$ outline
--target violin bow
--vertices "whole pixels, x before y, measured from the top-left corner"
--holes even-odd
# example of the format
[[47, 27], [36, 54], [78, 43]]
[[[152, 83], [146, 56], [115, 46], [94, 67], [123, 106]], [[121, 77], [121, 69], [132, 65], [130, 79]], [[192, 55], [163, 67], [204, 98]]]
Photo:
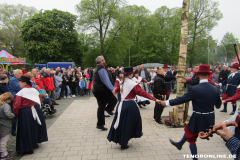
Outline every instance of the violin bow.
[[240, 53], [239, 48], [237, 43], [234, 44], [234, 50], [235, 48], [236, 55], [238, 59], [239, 65], [240, 63], [240, 61], [238, 53]]

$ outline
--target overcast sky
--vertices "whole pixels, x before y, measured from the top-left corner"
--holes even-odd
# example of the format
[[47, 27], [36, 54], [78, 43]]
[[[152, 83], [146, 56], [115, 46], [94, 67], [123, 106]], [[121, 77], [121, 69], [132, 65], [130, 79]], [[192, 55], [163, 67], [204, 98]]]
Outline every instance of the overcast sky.
[[[223, 18], [218, 22], [218, 26], [217, 26], [212, 30], [210, 34], [212, 35], [214, 39], [221, 41], [221, 40], [226, 33], [227, 32], [232, 32], [239, 40], [240, 38], [240, 34], [239, 27], [240, 29], [239, 15], [238, 11], [240, 6], [240, 0], [219, 0], [220, 5], [219, 6], [220, 11], [223, 13]], [[80, 0], [0, 0], [1, 3], [13, 4], [17, 4], [19, 3], [28, 6], [33, 6], [39, 10], [41, 9], [48, 10], [55, 8], [59, 10], [67, 11], [77, 15], [77, 14], [75, 10], [75, 5], [80, 3]], [[137, 5], [141, 6], [141, 5], [148, 9], [153, 13], [156, 9], [164, 5], [170, 8], [177, 7], [182, 7], [182, 4], [183, 0], [127, 0], [130, 5], [136, 4]]]

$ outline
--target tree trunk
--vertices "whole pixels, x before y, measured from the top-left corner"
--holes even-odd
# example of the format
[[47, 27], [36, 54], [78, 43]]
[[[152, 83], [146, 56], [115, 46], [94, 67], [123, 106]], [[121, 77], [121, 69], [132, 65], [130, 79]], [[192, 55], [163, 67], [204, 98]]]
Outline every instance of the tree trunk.
[[[187, 53], [188, 35], [188, 26], [189, 10], [190, 0], [183, 0], [182, 13], [182, 18], [181, 16], [182, 22], [181, 30], [180, 47], [179, 57], [178, 70], [179, 77], [177, 80], [177, 97], [180, 97], [184, 95], [185, 88], [184, 87], [184, 83], [181, 82], [181, 79], [184, 78], [185, 74], [186, 65]], [[184, 104], [182, 104], [177, 106], [177, 120], [173, 120], [176, 121], [177, 121], [179, 125], [184, 125]]]

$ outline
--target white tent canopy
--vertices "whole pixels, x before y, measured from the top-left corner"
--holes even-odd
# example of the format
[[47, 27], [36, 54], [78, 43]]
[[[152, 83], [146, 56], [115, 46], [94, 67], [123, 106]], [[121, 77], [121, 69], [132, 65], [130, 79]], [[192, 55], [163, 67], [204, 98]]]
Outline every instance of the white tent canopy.
[[[163, 67], [164, 64], [158, 63], [147, 63], [143, 64], [144, 66], [144, 68], [150, 68], [151, 69], [155, 67], [160, 68], [158, 67]], [[139, 67], [142, 65], [139, 65], [135, 67]], [[167, 65], [170, 67], [173, 67], [169, 65]]]

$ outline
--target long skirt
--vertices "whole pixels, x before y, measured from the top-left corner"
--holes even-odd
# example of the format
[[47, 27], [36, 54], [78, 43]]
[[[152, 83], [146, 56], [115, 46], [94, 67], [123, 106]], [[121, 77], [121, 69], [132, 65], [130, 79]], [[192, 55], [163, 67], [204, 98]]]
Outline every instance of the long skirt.
[[118, 143], [123, 146], [126, 146], [131, 138], [140, 138], [142, 135], [142, 122], [140, 112], [138, 107], [134, 101], [134, 100], [130, 101], [123, 101], [121, 113], [118, 128], [116, 129], [115, 130], [114, 125], [116, 121], [118, 114], [118, 108], [117, 108], [115, 116], [107, 138], [110, 142], [112, 141], [116, 143]]
[[41, 143], [45, 141], [48, 141], [46, 125], [44, 117], [39, 105], [35, 105], [37, 106], [34, 106], [36, 110], [42, 125], [39, 125], [37, 121], [38, 120], [34, 120], [32, 113], [31, 107], [25, 108], [21, 108], [19, 112], [18, 121], [17, 133], [16, 144], [16, 151], [17, 151], [21, 152], [19, 153], [28, 152], [34, 149], [34, 148], [38, 148], [38, 143]]

